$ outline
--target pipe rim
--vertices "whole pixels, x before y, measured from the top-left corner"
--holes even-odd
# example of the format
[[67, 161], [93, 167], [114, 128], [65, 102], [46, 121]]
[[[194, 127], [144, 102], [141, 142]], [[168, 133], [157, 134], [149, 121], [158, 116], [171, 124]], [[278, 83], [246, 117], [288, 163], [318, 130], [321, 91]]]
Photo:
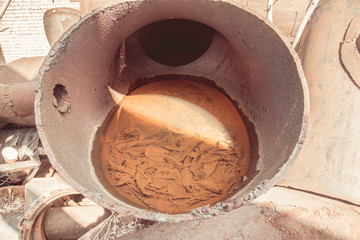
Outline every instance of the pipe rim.
[[[258, 16], [258, 15], [241, 4], [230, 0], [221, 0], [222, 3], [231, 5], [233, 7], [242, 9], [253, 15], [263, 22], [268, 27], [273, 30], [285, 45], [293, 58], [296, 65], [303, 90], [303, 102], [304, 106], [303, 111], [301, 129], [296, 145], [287, 161], [280, 167], [275, 175], [270, 179], [264, 181], [256, 187], [240, 198], [232, 197], [224, 201], [211, 206], [206, 206], [191, 210], [190, 213], [173, 215], [155, 212], [144, 209], [139, 209], [135, 208], [130, 211], [126, 205], [122, 206], [113, 203], [104, 197], [92, 193], [83, 187], [72, 178], [57, 161], [54, 153], [49, 143], [43, 126], [41, 114], [41, 104], [42, 94], [41, 89], [43, 73], [50, 69], [52, 65], [56, 64], [57, 60], [56, 54], [62, 51], [64, 47], [64, 43], [78, 27], [80, 27], [91, 19], [96, 17], [113, 8], [119, 8], [123, 2], [96, 11], [83, 17], [79, 22], [75, 24], [63, 34], [61, 38], [53, 46], [40, 69], [36, 79], [37, 86], [36, 88], [35, 111], [35, 120], [39, 135], [51, 163], [65, 180], [82, 194], [88, 198], [93, 200], [105, 207], [127, 215], [131, 214], [136, 217], [146, 219], [157, 221], [177, 222], [205, 218], [225, 213], [218, 208], [225, 209], [225, 212], [235, 209], [245, 204], [250, 202], [255, 198], [259, 196], [275, 185], [292, 165], [296, 159], [305, 140], [308, 124], [308, 120], [310, 109], [309, 92], [304, 73], [302, 69], [301, 62], [296, 52], [284, 34], [275, 26], [269, 21]], [[138, 1], [128, 1], [139, 3], [137, 7], [144, 3], [150, 2], [145, 0]], [[186, 0], [178, 0], [182, 2], [186, 2]], [[202, 0], [210, 3], [214, 1], [208, 1]]]

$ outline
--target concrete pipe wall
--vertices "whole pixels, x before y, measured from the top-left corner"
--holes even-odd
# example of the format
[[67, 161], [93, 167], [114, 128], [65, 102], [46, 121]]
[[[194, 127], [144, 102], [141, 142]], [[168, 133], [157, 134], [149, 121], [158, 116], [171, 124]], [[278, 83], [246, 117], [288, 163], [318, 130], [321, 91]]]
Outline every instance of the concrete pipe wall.
[[[273, 28], [271, 23], [262, 20], [253, 13], [230, 1], [214, 1], [158, 0], [156, 1], [129, 1], [99, 10], [83, 18], [61, 37], [59, 41], [54, 45], [40, 70], [35, 105], [36, 122], [40, 137], [52, 164], [66, 180], [80, 192], [103, 206], [121, 213], [159, 221], [179, 221], [210, 217], [232, 210], [253, 199], [274, 185], [292, 164], [297, 156], [304, 141], [309, 109], [308, 90], [298, 57], [281, 32]], [[194, 81], [205, 81], [223, 91], [234, 102], [246, 121], [252, 144], [252, 162], [249, 172], [249, 178], [241, 189], [229, 198], [212, 206], [206, 206], [194, 209], [185, 214], [170, 215], [135, 207], [125, 203], [110, 193], [101, 180], [102, 174], [98, 170], [99, 160], [94, 157], [93, 149], [95, 136], [107, 116], [116, 104], [110, 92], [126, 95], [132, 90], [152, 79], [164, 76], [186, 77]], [[155, 45], [162, 38], [148, 39], [142, 34], [152, 23], [171, 19], [182, 19], [204, 24], [213, 29], [209, 47], [189, 61], [176, 64], [155, 59], [145, 53], [146, 44]], [[161, 35], [167, 33], [160, 30]]]

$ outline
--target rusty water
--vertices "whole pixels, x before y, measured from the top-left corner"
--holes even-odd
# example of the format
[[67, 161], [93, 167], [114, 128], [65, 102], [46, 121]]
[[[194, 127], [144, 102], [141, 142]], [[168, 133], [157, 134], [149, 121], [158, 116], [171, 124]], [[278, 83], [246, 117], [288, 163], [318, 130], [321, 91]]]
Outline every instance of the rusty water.
[[224, 94], [215, 88], [207, 84], [182, 80], [164, 80], [143, 85], [124, 97], [117, 107], [116, 111], [109, 116], [102, 133], [97, 140], [101, 142], [101, 152], [98, 157], [105, 176], [102, 180], [112, 194], [131, 205], [165, 213], [185, 213], [192, 209], [221, 201], [233, 194], [241, 185], [246, 176], [250, 160], [250, 142], [247, 130], [238, 110]]

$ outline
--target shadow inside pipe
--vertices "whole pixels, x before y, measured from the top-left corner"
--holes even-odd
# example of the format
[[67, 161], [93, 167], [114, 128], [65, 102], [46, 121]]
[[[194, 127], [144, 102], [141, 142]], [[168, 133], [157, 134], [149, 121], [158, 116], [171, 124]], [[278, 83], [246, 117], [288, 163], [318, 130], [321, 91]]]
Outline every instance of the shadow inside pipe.
[[147, 56], [158, 63], [169, 66], [181, 66], [193, 62], [204, 54], [210, 46], [213, 39], [214, 29], [201, 23], [188, 20], [178, 19], [172, 19], [156, 22], [148, 25], [137, 31], [136, 35], [139, 39], [140, 45]]

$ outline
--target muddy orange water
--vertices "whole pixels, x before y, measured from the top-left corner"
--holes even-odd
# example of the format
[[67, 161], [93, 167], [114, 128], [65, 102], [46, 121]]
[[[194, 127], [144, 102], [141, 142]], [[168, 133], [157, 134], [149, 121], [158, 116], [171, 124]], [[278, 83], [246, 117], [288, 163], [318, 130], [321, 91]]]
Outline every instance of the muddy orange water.
[[244, 123], [237, 109], [227, 97], [215, 88], [203, 83], [178, 80], [169, 80], [151, 83], [138, 88], [120, 102], [117, 110], [108, 123], [100, 140], [102, 142], [101, 153], [102, 166], [105, 170], [107, 180], [113, 188], [113, 192], [128, 203], [163, 213], [184, 213], [194, 208], [219, 202], [233, 193], [241, 184], [249, 166], [250, 156], [250, 146], [249, 137]]

